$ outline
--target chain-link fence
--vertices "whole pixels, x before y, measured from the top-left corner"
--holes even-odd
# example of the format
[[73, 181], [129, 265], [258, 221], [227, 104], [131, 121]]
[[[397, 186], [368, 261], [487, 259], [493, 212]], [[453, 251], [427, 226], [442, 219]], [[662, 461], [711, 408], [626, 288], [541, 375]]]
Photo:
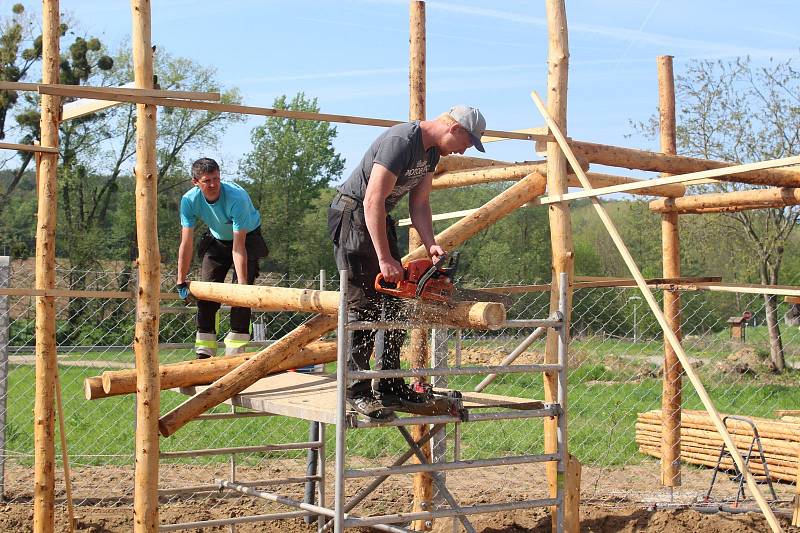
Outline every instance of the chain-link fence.
[[[574, 291], [568, 379], [569, 451], [583, 463], [582, 499], [612, 505], [671, 501], [689, 503], [705, 493], [711, 478], [709, 467], [682, 465], [682, 484], [670, 493], [660, 485], [659, 460], [641, 451], [635, 435], [638, 415], [661, 408], [663, 344], [660, 328], [636, 288], [587, 288]], [[75, 501], [80, 507], [130, 507], [133, 493], [135, 402], [133, 395], [86, 401], [82, 381], [108, 370], [133, 367], [132, 339], [135, 319], [135, 300], [116, 298], [57, 298], [57, 328], [58, 358]], [[778, 374], [772, 369], [763, 295], [684, 290], [681, 294], [684, 347], [719, 411], [751, 417], [776, 418], [776, 411], [796, 409], [800, 402], [796, 367], [800, 361], [799, 329], [782, 321], [790, 306], [779, 301], [780, 330], [787, 371]], [[162, 521], [166, 523], [262, 513], [277, 509], [271, 504], [216, 491], [214, 478], [232, 478], [262, 486], [279, 477], [301, 478], [306, 473], [306, 449], [262, 451], [230, 455], [176, 454], [161, 461]], [[8, 367], [0, 412], [4, 417], [4, 494], [7, 499], [26, 503], [32, 496], [35, 307], [32, 296], [0, 296], [0, 304], [7, 303]], [[169, 452], [307, 441], [309, 422], [278, 416], [195, 421], [161, 443], [162, 452]], [[449, 426], [447, 458], [467, 460], [544, 452], [541, 420], [508, 420], [489, 423], [462, 424], [458, 432]], [[547, 490], [543, 465], [518, 466], [448, 472], [448, 482], [457, 498], [464, 502], [507, 500], [521, 491], [528, 497], [544, 496]], [[450, 330], [438, 332], [439, 354], [446, 354], [450, 365], [497, 365], [533, 331], [529, 329], [503, 329], [496, 331]], [[194, 311], [175, 300], [162, 300], [160, 361], [166, 363], [193, 359]], [[348, 464], [364, 467], [389, 464], [408, 448], [398, 433], [389, 429], [354, 430], [348, 441]], [[136, 282], [130, 269], [90, 272], [58, 268], [56, 288], [93, 291], [130, 291]], [[372, 513], [411, 511], [413, 494], [409, 476], [385, 483], [362, 503]], [[544, 396], [541, 374], [510, 374], [499, 376], [484, 392], [498, 395], [542, 400]], [[264, 345], [288, 332], [308, 317], [302, 313], [253, 313], [254, 344]], [[549, 313], [549, 292], [515, 293], [507, 316], [522, 319], [545, 318]], [[257, 284], [305, 288], [319, 288], [321, 280], [262, 274]], [[34, 287], [33, 267], [13, 262], [7, 273], [10, 288]], [[544, 363], [545, 340], [536, 341], [517, 359], [516, 364]], [[457, 390], [472, 391], [484, 376], [450, 376], [446, 385]], [[702, 404], [690, 385], [683, 385], [683, 409], [702, 409]], [[161, 412], [167, 412], [187, 398], [178, 392], [164, 391]], [[174, 273], [163, 272], [162, 291], [173, 292]], [[733, 328], [728, 319], [747, 312], [744, 329]], [[301, 498], [303, 485], [298, 482], [280, 492]], [[786, 483], [777, 485], [780, 499], [795, 489]], [[333, 430], [326, 435], [328, 456], [333, 456]], [[721, 485], [721, 496], [733, 496], [733, 484]], [[465, 286], [509, 285], [471, 281]], [[231, 412], [231, 406], [219, 406], [214, 412]], [[326, 288], [336, 290], [337, 280], [331, 279]], [[220, 335], [228, 331], [223, 320]]]

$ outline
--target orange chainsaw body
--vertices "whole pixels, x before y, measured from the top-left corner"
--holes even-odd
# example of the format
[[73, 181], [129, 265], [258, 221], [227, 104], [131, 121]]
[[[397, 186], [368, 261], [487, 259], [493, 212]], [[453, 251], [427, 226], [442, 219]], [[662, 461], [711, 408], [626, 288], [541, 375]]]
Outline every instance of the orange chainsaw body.
[[432, 268], [433, 262], [429, 259], [416, 259], [403, 264], [404, 274], [403, 279], [396, 283], [385, 282], [382, 274], [378, 274], [375, 281], [375, 289], [379, 292], [401, 298], [419, 298], [425, 300], [442, 302], [447, 303], [451, 301], [454, 286], [450, 278], [444, 275], [432, 277], [426, 281], [423, 290], [418, 294], [418, 289], [422, 276]]

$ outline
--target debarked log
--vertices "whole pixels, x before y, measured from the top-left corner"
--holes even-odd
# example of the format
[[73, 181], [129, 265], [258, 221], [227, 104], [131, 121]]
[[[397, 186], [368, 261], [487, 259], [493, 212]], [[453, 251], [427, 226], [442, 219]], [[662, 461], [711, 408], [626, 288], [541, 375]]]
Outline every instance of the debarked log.
[[[160, 386], [162, 390], [181, 387], [210, 384], [253, 357], [257, 352], [230, 357], [220, 357], [161, 365], [159, 371], [161, 377]], [[135, 370], [124, 370], [106, 371], [102, 375], [84, 379], [86, 399], [95, 399], [134, 393], [136, 392], [136, 377]], [[276, 373], [296, 368], [335, 361], [336, 357], [336, 344], [332, 341], [317, 341], [309, 344], [296, 353], [277, 364], [270, 373]]]
[[[232, 284], [194, 281], [189, 284], [190, 292], [199, 299], [213, 301], [230, 305], [268, 311], [281, 311], [312, 312], [331, 315], [338, 313], [339, 293], [335, 291], [327, 291], [267, 286], [239, 285]], [[405, 306], [411, 308], [404, 315], [420, 321], [427, 321], [463, 328], [493, 329], [499, 327], [505, 320], [505, 309], [502, 304], [490, 302], [458, 302], [448, 305], [414, 299], [404, 302]]]

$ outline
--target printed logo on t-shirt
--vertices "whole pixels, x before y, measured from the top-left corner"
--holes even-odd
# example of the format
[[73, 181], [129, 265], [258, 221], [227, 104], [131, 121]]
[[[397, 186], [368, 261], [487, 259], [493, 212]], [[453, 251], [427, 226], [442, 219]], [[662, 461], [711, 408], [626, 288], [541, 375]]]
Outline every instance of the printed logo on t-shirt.
[[426, 174], [428, 173], [428, 164], [427, 160], [423, 160], [417, 162], [415, 167], [409, 169], [404, 172], [403, 176], [407, 178], [411, 178]]

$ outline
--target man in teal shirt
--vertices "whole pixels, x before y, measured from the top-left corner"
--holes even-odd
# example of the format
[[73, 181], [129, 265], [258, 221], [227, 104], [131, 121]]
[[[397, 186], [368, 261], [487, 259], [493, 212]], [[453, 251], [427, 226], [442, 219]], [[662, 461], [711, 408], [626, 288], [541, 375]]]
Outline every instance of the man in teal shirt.
[[[261, 219], [247, 192], [236, 183], [220, 181], [220, 170], [217, 162], [209, 158], [201, 158], [193, 163], [191, 169], [193, 188], [183, 195], [180, 205], [181, 239], [178, 255], [177, 285], [182, 298], [188, 297], [187, 277], [191, 264], [194, 226], [198, 218], [208, 226], [208, 231], [201, 239], [198, 245], [198, 255], [201, 260], [201, 277], [203, 281], [224, 282], [230, 268], [234, 267], [233, 283], [252, 285], [258, 274], [258, 260], [269, 253], [260, 230]], [[198, 300], [197, 329], [195, 349], [198, 358], [206, 358], [216, 355], [217, 346], [216, 316], [220, 303]], [[230, 317], [231, 330], [225, 338], [226, 356], [243, 352], [250, 339], [250, 322], [251, 312], [249, 308], [232, 307]]]

